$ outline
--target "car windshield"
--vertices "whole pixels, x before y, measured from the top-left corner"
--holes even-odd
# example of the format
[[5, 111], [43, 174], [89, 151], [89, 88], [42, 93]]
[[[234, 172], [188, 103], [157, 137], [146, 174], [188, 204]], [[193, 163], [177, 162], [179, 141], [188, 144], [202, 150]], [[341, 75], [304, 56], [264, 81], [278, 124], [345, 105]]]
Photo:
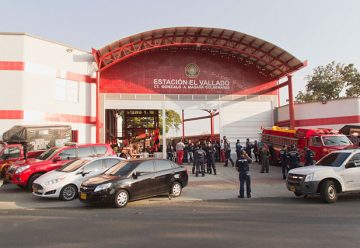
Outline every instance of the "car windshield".
[[351, 145], [351, 143], [349, 139], [345, 136], [343, 135], [340, 135], [336, 136], [322, 136], [323, 144], [326, 146], [346, 146]]
[[47, 160], [53, 157], [60, 149], [61, 148], [52, 148], [44, 152], [40, 155], [37, 158], [37, 159], [42, 160]]
[[115, 165], [108, 170], [103, 174], [107, 175], [126, 176], [128, 176], [130, 172], [131, 172], [139, 165], [140, 161], [121, 161], [121, 162]]
[[75, 160], [68, 163], [67, 163], [61, 167], [57, 169], [57, 171], [64, 172], [73, 172], [77, 170], [87, 164], [90, 160], [84, 160], [78, 159], [80, 160]]
[[320, 160], [315, 164], [318, 166], [325, 166], [336, 167], [340, 167], [343, 163], [350, 155], [352, 153], [344, 152], [337, 152], [335, 153], [331, 153], [327, 155]]

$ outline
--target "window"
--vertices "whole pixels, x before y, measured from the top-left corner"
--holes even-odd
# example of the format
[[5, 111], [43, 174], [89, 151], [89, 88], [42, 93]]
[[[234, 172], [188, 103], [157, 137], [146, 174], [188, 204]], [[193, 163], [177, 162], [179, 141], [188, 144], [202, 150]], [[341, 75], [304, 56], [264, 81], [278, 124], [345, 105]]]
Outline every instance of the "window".
[[92, 148], [94, 148], [96, 156], [97, 155], [102, 155], [106, 153], [107, 149], [105, 146], [95, 146]]
[[169, 161], [163, 160], [156, 160], [156, 171], [162, 171], [172, 169], [172, 167]]
[[321, 146], [322, 145], [321, 138], [316, 136], [317, 137], [312, 137], [312, 145], [315, 146]]
[[65, 149], [67, 150], [63, 150], [59, 155], [62, 160], [66, 160], [73, 159], [77, 157], [76, 154], [76, 149]]
[[58, 78], [56, 79], [55, 88], [55, 99], [60, 101], [75, 102], [79, 102], [79, 83], [76, 81], [69, 80]]
[[4, 152], [4, 153], [9, 155], [9, 158], [16, 158], [20, 157], [20, 152], [21, 154], [19, 147], [11, 147], [7, 148]]
[[154, 165], [153, 161], [146, 161], [142, 163], [136, 168], [136, 172], [145, 173], [143, 174], [152, 173], [154, 172]]
[[91, 147], [81, 147], [79, 148], [78, 149], [78, 157], [80, 158], [92, 156], [94, 155]]
[[130, 172], [131, 172], [138, 166], [139, 162], [140, 161], [132, 161], [124, 160], [126, 161], [122, 161], [111, 168], [104, 173], [106, 175], [111, 175], [124, 176], [128, 176]]
[[100, 159], [95, 161], [94, 161], [84, 167], [84, 172], [97, 172], [99, 173], [104, 170], [103, 161], [104, 160]]
[[112, 158], [107, 158], [109, 159], [104, 159], [106, 168], [109, 168], [120, 162], [120, 160]]
[[318, 166], [327, 166], [336, 167], [340, 167], [343, 163], [350, 155], [351, 154], [347, 152], [345, 153], [341, 152], [337, 153], [331, 153], [327, 155], [321, 159], [315, 164]]
[[349, 161], [350, 162], [354, 162], [356, 167], [360, 167], [360, 153], [356, 153], [358, 154], [353, 155]]

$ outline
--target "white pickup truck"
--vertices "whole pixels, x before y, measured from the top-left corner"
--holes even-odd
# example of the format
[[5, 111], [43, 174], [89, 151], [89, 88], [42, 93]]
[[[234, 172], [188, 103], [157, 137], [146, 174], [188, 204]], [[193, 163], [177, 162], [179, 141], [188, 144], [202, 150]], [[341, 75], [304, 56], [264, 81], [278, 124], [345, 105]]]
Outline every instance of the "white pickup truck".
[[343, 193], [360, 192], [360, 149], [353, 149], [349, 150], [345, 150], [335, 151], [325, 156], [314, 165], [293, 169], [289, 171], [288, 177], [286, 182], [288, 190], [292, 191], [297, 196], [302, 196], [320, 194], [321, 200], [327, 203], [332, 203], [336, 202], [339, 193]]

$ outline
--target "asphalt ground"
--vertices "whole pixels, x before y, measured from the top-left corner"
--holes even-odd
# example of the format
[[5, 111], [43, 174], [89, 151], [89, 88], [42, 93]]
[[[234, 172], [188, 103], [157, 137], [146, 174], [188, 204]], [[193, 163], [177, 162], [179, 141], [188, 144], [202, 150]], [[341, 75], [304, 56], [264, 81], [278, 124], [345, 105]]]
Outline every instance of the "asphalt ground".
[[154, 205], [144, 204], [129, 204], [126, 208], [116, 209], [104, 207], [62, 208], [37, 209], [33, 210], [25, 209], [0, 210], [0, 246], [9, 248], [16, 247], [33, 247], [39, 248], [52, 247], [56, 248], [101, 247], [154, 247], [158, 248], [197, 247], [217, 247], [235, 248], [243, 247], [252, 248], [313, 247], [356, 248], [360, 247], [360, 201], [359, 197], [348, 197], [334, 204], [324, 204], [309, 198], [279, 197], [266, 198], [240, 199], [185, 202], [166, 202]]
[[[158, 203], [175, 202], [187, 202], [212, 200], [233, 199], [238, 197], [239, 187], [238, 173], [234, 167], [224, 167], [222, 163], [217, 163], [217, 175], [210, 175], [195, 177], [191, 172], [192, 165], [186, 165], [189, 173], [189, 182], [188, 186], [184, 188], [181, 197], [170, 199], [166, 196], [156, 197], [130, 203], [130, 205], [154, 204]], [[21, 188], [15, 185], [9, 184], [5, 184], [0, 187], [0, 209], [26, 209], [49, 208], [66, 208], [83, 207], [83, 204], [77, 199], [70, 202], [61, 201], [57, 199], [45, 199], [35, 196]], [[259, 173], [260, 169], [260, 165], [256, 163], [251, 164], [252, 198], [277, 197], [293, 197], [293, 194], [286, 189], [285, 182], [282, 178], [281, 172], [281, 168], [277, 167], [270, 167], [270, 173]]]

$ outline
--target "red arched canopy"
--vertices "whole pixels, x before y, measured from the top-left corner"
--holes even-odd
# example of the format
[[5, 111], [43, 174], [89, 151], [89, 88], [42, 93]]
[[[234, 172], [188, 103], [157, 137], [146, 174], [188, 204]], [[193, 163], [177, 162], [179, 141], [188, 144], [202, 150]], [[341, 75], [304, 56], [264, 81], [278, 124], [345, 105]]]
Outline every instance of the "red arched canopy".
[[98, 50], [93, 49], [93, 54], [97, 63], [100, 72], [115, 64], [134, 56], [151, 51], [155, 49], [184, 49], [189, 48], [202, 50], [208, 52], [221, 54], [223, 56], [228, 56], [242, 60], [244, 64], [248, 64], [255, 65], [261, 73], [273, 79], [277, 79], [293, 72], [304, 66], [304, 63], [286, 51], [271, 43], [255, 37], [239, 32], [230, 30], [215, 28], [189, 27], [177, 27], [173, 28], [167, 28], [154, 30], [137, 34], [114, 42]]

